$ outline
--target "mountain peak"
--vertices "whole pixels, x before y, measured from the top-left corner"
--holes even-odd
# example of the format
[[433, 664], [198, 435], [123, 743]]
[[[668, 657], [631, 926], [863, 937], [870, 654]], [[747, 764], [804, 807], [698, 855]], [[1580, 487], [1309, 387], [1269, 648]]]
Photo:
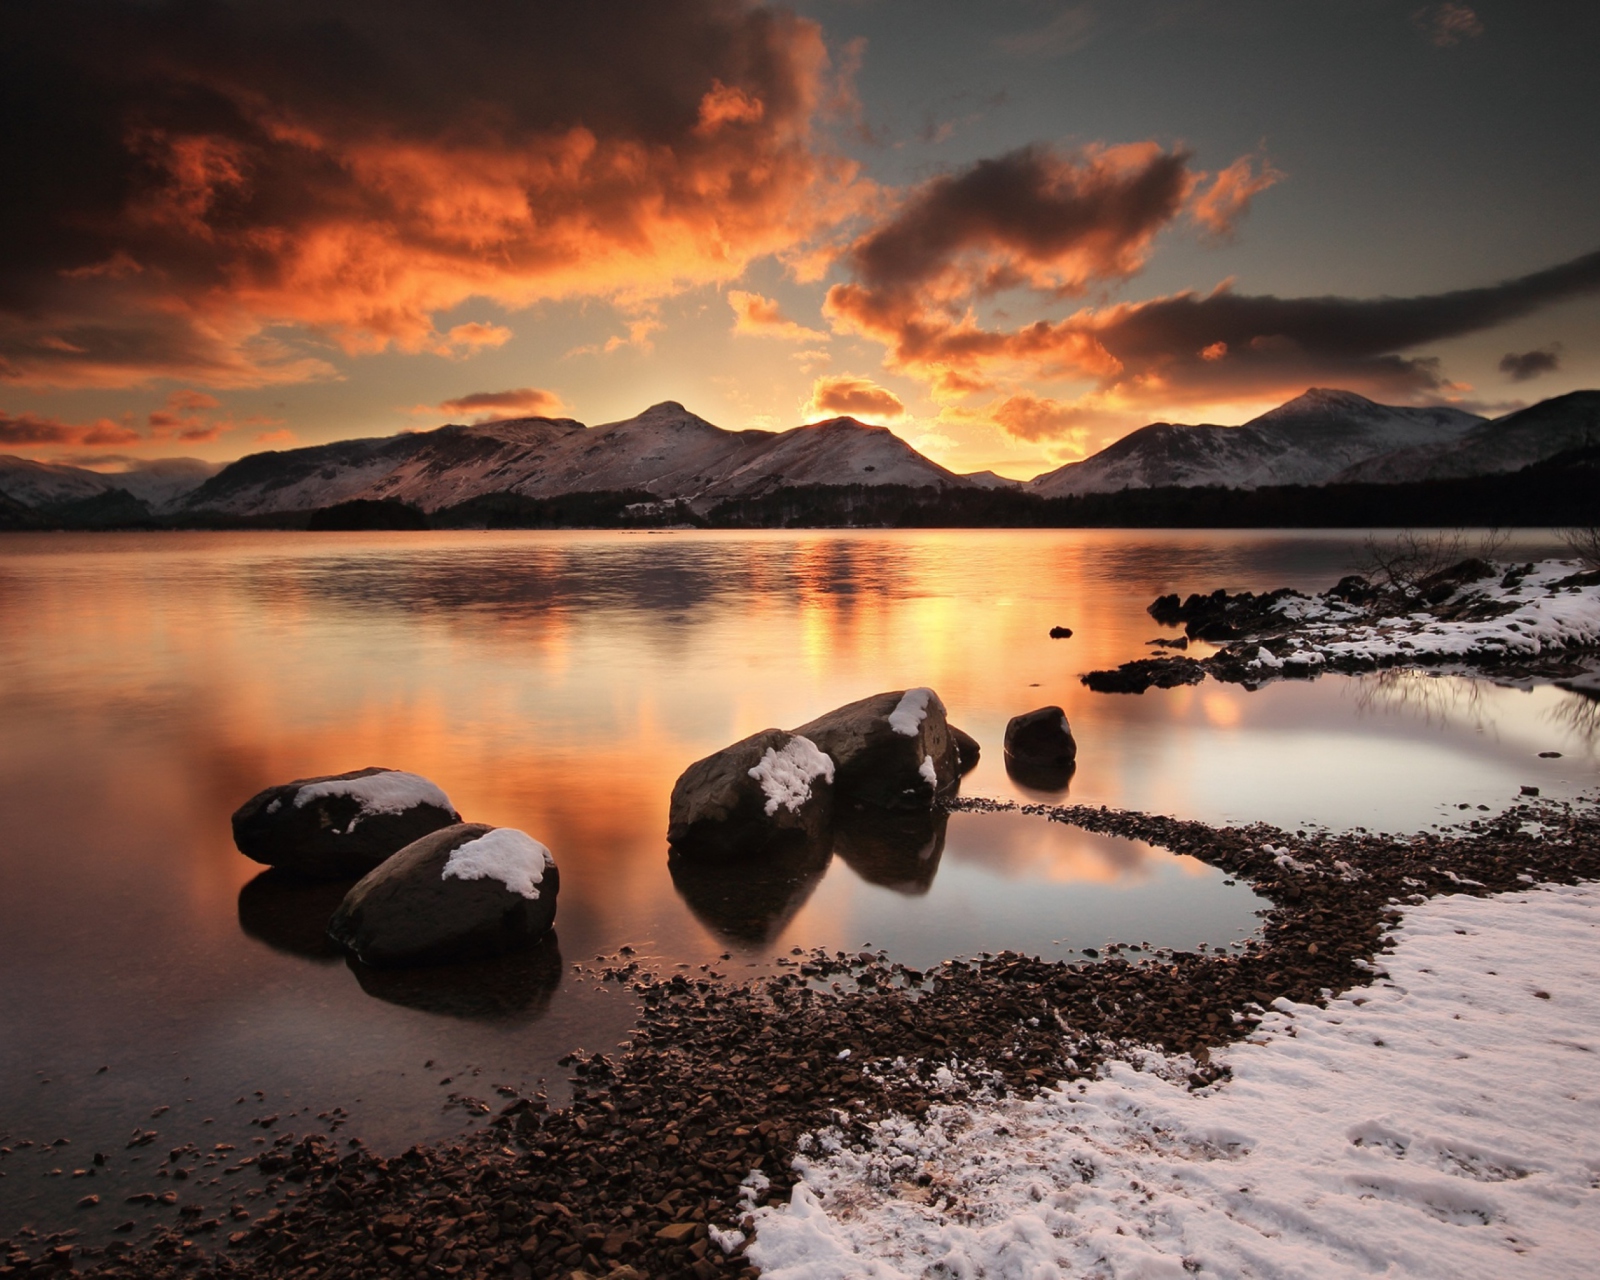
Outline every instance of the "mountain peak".
[[1273, 423], [1288, 419], [1335, 413], [1368, 415], [1383, 412], [1385, 408], [1365, 397], [1347, 390], [1313, 387], [1296, 397], [1254, 419], [1248, 425]]

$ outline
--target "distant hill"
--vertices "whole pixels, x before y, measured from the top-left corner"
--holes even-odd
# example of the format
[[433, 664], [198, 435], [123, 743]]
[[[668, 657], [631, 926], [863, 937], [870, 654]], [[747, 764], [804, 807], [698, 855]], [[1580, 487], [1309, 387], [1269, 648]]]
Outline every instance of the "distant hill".
[[[927, 518], [969, 522], [1213, 523], [1231, 510], [1250, 523], [1277, 501], [1240, 504], [1227, 494], [1295, 494], [1327, 524], [1352, 524], [1337, 507], [1344, 500], [1367, 512], [1394, 506], [1374, 489], [1503, 476], [1600, 446], [1600, 391], [1577, 391], [1491, 421], [1450, 407], [1388, 407], [1346, 391], [1313, 389], [1240, 427], [1152, 423], [1093, 455], [1022, 484], [988, 472], [958, 475], [924, 457], [892, 432], [844, 417], [778, 432], [721, 429], [669, 400], [628, 419], [592, 427], [563, 418], [520, 418], [254, 454], [220, 468], [191, 458], [157, 461], [112, 474], [0, 455], [0, 528], [308, 525], [312, 513], [355, 503], [354, 512], [417, 510], [436, 528], [482, 523], [503, 527], [605, 526], [716, 520], [869, 523], [913, 507]], [[1029, 504], [1121, 494], [1161, 494], [1149, 500], [1041, 508]], [[1451, 511], [1474, 494], [1500, 493], [1504, 486], [1450, 490]], [[1507, 509], [1524, 512], [1524, 494]], [[1307, 523], [1287, 510], [1286, 523]]]
[[763, 493], [788, 485], [853, 483], [958, 486], [967, 481], [930, 461], [886, 429], [843, 418], [780, 432], [724, 431], [673, 402], [663, 402], [630, 419], [589, 428], [569, 419], [523, 418], [472, 426], [450, 425], [431, 431], [252, 455], [232, 464], [182, 498], [179, 509], [244, 515], [313, 509], [350, 501], [394, 499], [434, 512], [495, 492], [539, 499], [595, 491], [639, 491], [663, 500], [683, 500], [700, 505]]
[[1029, 481], [1027, 490], [1043, 497], [1062, 497], [1132, 488], [1222, 486], [1244, 489], [1284, 485], [1315, 485], [1330, 482], [1353, 466], [1405, 449], [1453, 447], [1486, 421], [1482, 417], [1447, 407], [1408, 408], [1382, 405], [1350, 392], [1315, 388], [1239, 427], [1159, 423], [1141, 428], [1090, 457]]
[[1510, 472], [1563, 453], [1600, 445], [1600, 391], [1580, 391], [1553, 398], [1475, 427], [1448, 448], [1410, 448], [1371, 458], [1348, 468], [1335, 478], [1342, 482], [1395, 483], [1456, 478]]

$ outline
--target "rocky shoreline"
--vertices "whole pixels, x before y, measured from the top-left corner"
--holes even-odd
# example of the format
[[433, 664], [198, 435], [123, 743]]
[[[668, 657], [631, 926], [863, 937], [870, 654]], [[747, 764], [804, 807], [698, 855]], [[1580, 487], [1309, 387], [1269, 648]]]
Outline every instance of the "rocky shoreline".
[[[465, 1100], [495, 1118], [469, 1139], [388, 1157], [329, 1133], [281, 1134], [252, 1161], [277, 1209], [202, 1220], [173, 1194], [174, 1223], [134, 1246], [75, 1247], [70, 1234], [0, 1233], [0, 1278], [78, 1273], [109, 1277], [232, 1276], [295, 1277], [508, 1275], [522, 1277], [754, 1276], [741, 1236], [752, 1206], [787, 1200], [793, 1156], [818, 1128], [865, 1142], [869, 1123], [893, 1112], [914, 1116], [974, 1089], [1027, 1097], [1059, 1081], [1093, 1075], [1106, 1060], [1146, 1045], [1187, 1057], [1195, 1090], [1218, 1081], [1210, 1050], [1248, 1034], [1275, 999], [1315, 1002], [1371, 980], [1403, 904], [1445, 893], [1486, 895], [1543, 883], [1600, 879], [1600, 806], [1534, 800], [1467, 820], [1457, 830], [1400, 837], [1365, 832], [1287, 832], [1263, 825], [1227, 828], [1134, 812], [954, 799], [952, 810], [1014, 810], [1159, 845], [1201, 859], [1249, 883], [1273, 904], [1259, 938], [1238, 951], [1148, 954], [1132, 944], [1092, 963], [1061, 964], [1006, 952], [916, 972], [879, 953], [791, 955], [778, 975], [738, 984], [708, 975], [653, 975], [620, 953], [597, 967], [597, 977], [629, 986], [644, 1008], [626, 1053], [573, 1057], [573, 1102], [553, 1111], [542, 1096]], [[172, 1168], [200, 1162], [204, 1153], [174, 1151]]]
[[1161, 596], [1148, 607], [1154, 621], [1184, 628], [1183, 637], [1148, 642], [1165, 649], [1186, 649], [1192, 640], [1219, 645], [1215, 653], [1199, 658], [1171, 652], [1084, 674], [1083, 683], [1096, 692], [1127, 693], [1199, 683], [1209, 677], [1253, 689], [1282, 678], [1314, 679], [1326, 672], [1354, 674], [1401, 666], [1467, 671], [1515, 682], [1552, 682], [1582, 691], [1598, 689], [1595, 656], [1600, 650], [1600, 571], [1561, 561], [1507, 565], [1472, 557], [1418, 578], [1375, 583], [1353, 574], [1315, 597], [1287, 588], [1259, 594], [1251, 592]]

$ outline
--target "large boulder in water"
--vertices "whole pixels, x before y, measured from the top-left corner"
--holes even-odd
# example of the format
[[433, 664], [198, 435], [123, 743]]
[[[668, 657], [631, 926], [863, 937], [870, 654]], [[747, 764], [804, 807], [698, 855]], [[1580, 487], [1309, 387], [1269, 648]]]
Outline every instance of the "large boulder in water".
[[928, 809], [936, 796], [955, 790], [961, 771], [956, 741], [947, 723], [944, 705], [935, 692], [927, 687], [876, 694], [832, 711], [794, 730], [831, 758], [835, 767], [835, 786], [840, 797], [886, 809]]
[[328, 935], [368, 964], [381, 967], [436, 962], [501, 954], [533, 944], [548, 933], [554, 920], [560, 877], [548, 849], [521, 831], [478, 824], [457, 824], [431, 833], [410, 844], [360, 880], [345, 897], [328, 925]]
[[1004, 738], [1004, 752], [1008, 760], [1024, 767], [1069, 768], [1076, 762], [1077, 746], [1065, 713], [1059, 706], [1047, 706], [1012, 718], [1008, 723]]
[[245, 802], [231, 817], [235, 844], [246, 857], [287, 872], [313, 879], [339, 879], [364, 875], [403, 848], [430, 832], [461, 822], [461, 817], [442, 790], [426, 778], [404, 771], [371, 767], [347, 773], [302, 779], [266, 789]]
[[817, 843], [826, 829], [831, 812], [834, 763], [806, 737], [768, 728], [690, 765], [675, 783], [669, 804], [668, 840], [677, 851], [736, 856], [779, 843]]

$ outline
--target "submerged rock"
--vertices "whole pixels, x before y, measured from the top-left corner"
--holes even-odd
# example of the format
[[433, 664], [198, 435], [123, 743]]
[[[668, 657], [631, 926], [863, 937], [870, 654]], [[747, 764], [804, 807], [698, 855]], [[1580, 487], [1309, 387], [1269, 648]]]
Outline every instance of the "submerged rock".
[[555, 917], [560, 875], [547, 848], [521, 831], [478, 824], [457, 824], [431, 833], [410, 844], [360, 880], [345, 897], [328, 925], [329, 937], [371, 966], [418, 964], [501, 954], [533, 944], [549, 932]]
[[794, 730], [832, 758], [836, 771], [834, 782], [840, 796], [884, 809], [930, 808], [936, 796], [955, 790], [961, 773], [956, 740], [950, 731], [943, 703], [931, 688], [915, 688], [875, 695], [840, 707]]
[[443, 790], [427, 779], [412, 773], [375, 766], [347, 773], [302, 779], [271, 787], [248, 799], [232, 816], [233, 836], [240, 852], [255, 861], [310, 879], [337, 879], [361, 876], [424, 835], [462, 821]]
[[1004, 739], [1004, 751], [1007, 759], [1025, 767], [1064, 768], [1072, 766], [1076, 760], [1077, 746], [1065, 713], [1059, 706], [1047, 706], [1012, 718], [1008, 723]]
[[815, 843], [825, 832], [831, 812], [835, 764], [809, 738], [778, 729], [766, 729], [690, 765], [676, 781], [669, 804], [668, 842], [676, 849], [721, 855], [744, 854], [779, 842]]

